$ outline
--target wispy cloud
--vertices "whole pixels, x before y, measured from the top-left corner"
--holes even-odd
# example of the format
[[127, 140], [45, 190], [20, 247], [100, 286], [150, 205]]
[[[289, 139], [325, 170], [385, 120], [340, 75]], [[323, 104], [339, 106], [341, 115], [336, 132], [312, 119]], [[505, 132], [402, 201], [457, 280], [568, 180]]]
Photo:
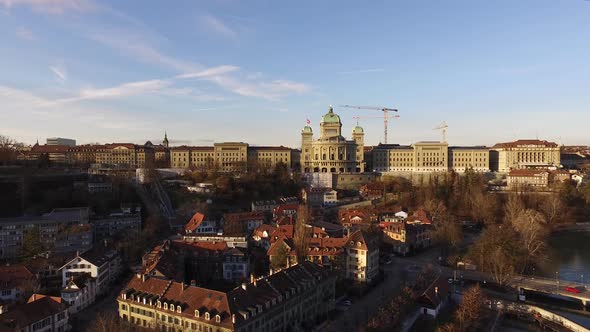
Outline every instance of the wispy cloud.
[[84, 101], [87, 100], [108, 99], [113, 98], [125, 97], [150, 93], [157, 92], [173, 84], [167, 80], [157, 80], [150, 80], [126, 83], [107, 88], [86, 88], [80, 90], [77, 96], [59, 99], [48, 102], [48, 105], [60, 104]]
[[36, 40], [37, 39], [33, 32], [31, 30], [24, 27], [18, 27], [16, 31], [16, 35], [22, 39], [30, 41]]
[[8, 10], [14, 7], [22, 6], [27, 7], [34, 11], [48, 14], [59, 15], [69, 11], [78, 12], [87, 12], [97, 10], [101, 7], [93, 1], [89, 0], [0, 0], [0, 5], [4, 6]]
[[341, 74], [346, 75], [351, 74], [360, 74], [365, 73], [382, 72], [386, 69], [384, 68], [371, 68], [369, 69], [364, 69], [348, 71], [342, 71], [338, 73]]
[[141, 38], [133, 35], [116, 32], [94, 34], [88, 37], [93, 40], [120, 51], [124, 54], [130, 56], [135, 57], [144, 62], [162, 65], [176, 70], [182, 72], [194, 72], [202, 69], [200, 65], [172, 57], [162, 53]]
[[58, 82], [63, 83], [67, 80], [67, 72], [64, 66], [62, 65], [59, 65], [55, 66], [50, 66], [49, 68], [57, 78]]
[[225, 74], [239, 70], [239, 67], [230, 65], [223, 65], [219, 66], [210, 68], [200, 71], [196, 72], [177, 75], [176, 78], [204, 78], [208, 77], [221, 75]]
[[237, 33], [221, 20], [211, 15], [202, 15], [201, 20], [202, 24], [209, 30], [227, 37], [233, 38], [237, 37]]

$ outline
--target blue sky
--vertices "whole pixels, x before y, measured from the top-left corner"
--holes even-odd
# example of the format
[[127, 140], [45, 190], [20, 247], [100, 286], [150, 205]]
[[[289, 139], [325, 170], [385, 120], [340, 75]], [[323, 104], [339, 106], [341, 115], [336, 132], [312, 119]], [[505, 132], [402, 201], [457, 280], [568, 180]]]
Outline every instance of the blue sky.
[[174, 1], [0, 0], [0, 133], [28, 143], [54, 136], [76, 138], [79, 143], [160, 141], [166, 129], [173, 144], [208, 145], [215, 141], [244, 141], [254, 145], [277, 145], [300, 146], [300, 131], [308, 116], [317, 133], [320, 117], [332, 103], [343, 121], [343, 131], [348, 137], [358, 115], [366, 133], [367, 145], [382, 142], [383, 130], [378, 111], [342, 109], [338, 104], [367, 105], [399, 108], [400, 118], [390, 121], [389, 142], [406, 144], [421, 140], [440, 139], [440, 132], [431, 129], [444, 120], [450, 126], [446, 137], [450, 144], [489, 144], [521, 138], [541, 138], [569, 144], [590, 144], [590, 0], [506, 0], [484, 1], [467, 0], [357, 1]]

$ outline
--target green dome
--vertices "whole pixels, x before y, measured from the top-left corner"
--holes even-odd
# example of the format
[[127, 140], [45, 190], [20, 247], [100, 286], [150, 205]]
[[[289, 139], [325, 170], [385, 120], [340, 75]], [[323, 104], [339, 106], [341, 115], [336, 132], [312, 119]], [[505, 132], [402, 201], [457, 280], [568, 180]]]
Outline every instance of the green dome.
[[312, 128], [310, 126], [307, 125], [303, 128], [302, 132], [307, 133], [312, 133]]
[[322, 118], [321, 122], [324, 123], [341, 123], [340, 118], [337, 114], [333, 113], [333, 109], [330, 105], [328, 113], [325, 114]]
[[353, 133], [364, 133], [364, 132], [363, 128], [359, 126], [355, 126], [353, 129]]

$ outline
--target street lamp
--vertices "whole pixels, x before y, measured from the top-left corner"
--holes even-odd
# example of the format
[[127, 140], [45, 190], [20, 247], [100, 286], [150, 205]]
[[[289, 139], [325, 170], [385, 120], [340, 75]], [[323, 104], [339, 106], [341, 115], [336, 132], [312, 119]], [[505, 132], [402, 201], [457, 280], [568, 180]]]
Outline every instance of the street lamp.
[[556, 275], [556, 290], [559, 290], [559, 273], [557, 270]]
[[532, 279], [534, 279], [535, 273], [535, 269], [536, 268], [532, 267]]

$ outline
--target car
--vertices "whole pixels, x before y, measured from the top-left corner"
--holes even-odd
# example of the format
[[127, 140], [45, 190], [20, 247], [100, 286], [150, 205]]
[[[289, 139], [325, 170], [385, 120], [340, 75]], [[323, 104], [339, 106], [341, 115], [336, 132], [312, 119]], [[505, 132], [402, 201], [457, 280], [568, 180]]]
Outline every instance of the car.
[[454, 280], [453, 278], [448, 278], [448, 282], [449, 284], [453, 284]]
[[567, 286], [566, 288], [565, 286], [565, 291], [572, 293], [580, 293], [583, 291], [577, 288], [578, 287], [571, 286]]

